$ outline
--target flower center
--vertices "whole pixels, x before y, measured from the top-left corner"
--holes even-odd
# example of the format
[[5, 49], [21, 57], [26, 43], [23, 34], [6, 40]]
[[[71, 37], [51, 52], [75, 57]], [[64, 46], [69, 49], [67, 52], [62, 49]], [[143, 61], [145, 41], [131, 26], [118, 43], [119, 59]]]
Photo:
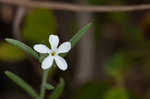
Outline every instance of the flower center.
[[53, 52], [51, 54], [52, 56], [56, 56], [54, 55], [57, 53]]

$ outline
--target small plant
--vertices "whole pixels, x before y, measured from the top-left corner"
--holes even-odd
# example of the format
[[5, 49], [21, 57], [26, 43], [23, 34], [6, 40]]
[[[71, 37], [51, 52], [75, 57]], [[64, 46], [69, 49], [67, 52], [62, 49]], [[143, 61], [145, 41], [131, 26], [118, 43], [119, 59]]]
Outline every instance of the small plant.
[[[60, 83], [55, 87], [50, 84], [47, 81], [49, 68], [50, 70], [52, 66], [56, 66], [57, 65], [60, 70], [66, 70], [68, 66], [67, 63], [63, 57], [64, 57], [68, 54], [65, 54], [70, 51], [77, 43], [80, 39], [85, 33], [89, 28], [91, 26], [91, 22], [90, 24], [88, 24], [84, 27], [78, 32], [76, 33], [70, 41], [62, 43], [58, 48], [59, 40], [59, 39], [57, 35], [51, 35], [49, 36], [49, 40], [51, 47], [51, 49], [50, 49], [46, 46], [42, 44], [38, 44], [34, 45], [34, 50], [32, 48], [21, 42], [13, 39], [6, 39], [7, 42], [21, 49], [32, 56], [36, 59], [41, 63], [41, 67], [43, 71], [43, 75], [41, 87], [39, 95], [32, 87], [19, 77], [13, 73], [9, 71], [6, 71], [5, 73], [9, 79], [10, 78], [13, 81], [19, 86], [25, 90], [29, 95], [33, 97], [33, 99], [44, 99], [45, 97], [45, 91], [48, 90], [53, 90], [52, 95], [51, 93], [50, 99], [58, 99], [62, 92], [64, 88], [64, 82], [63, 78], [60, 79]], [[38, 52], [41, 53], [40, 55], [37, 52]], [[59, 54], [62, 53], [64, 54]], [[55, 59], [55, 64], [54, 62]]]
[[47, 52], [48, 56], [42, 61], [42, 69], [46, 70], [47, 69], [51, 67], [53, 63], [54, 59], [58, 67], [62, 70], [66, 70], [68, 66], [67, 65], [66, 61], [59, 55], [61, 53], [65, 53], [70, 51], [71, 47], [71, 43], [69, 42], [65, 42], [58, 47], [59, 41], [59, 39], [57, 35], [50, 35], [49, 38], [49, 42], [51, 46], [51, 49], [50, 49], [46, 46], [42, 44], [36, 44], [34, 47], [35, 50], [40, 53], [44, 53], [46, 54]]

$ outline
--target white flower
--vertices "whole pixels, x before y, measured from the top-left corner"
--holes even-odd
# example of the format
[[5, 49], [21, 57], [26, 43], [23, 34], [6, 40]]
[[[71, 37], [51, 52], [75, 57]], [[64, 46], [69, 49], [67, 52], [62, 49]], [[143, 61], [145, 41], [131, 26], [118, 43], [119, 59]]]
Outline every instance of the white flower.
[[71, 47], [71, 43], [70, 42], [66, 42], [62, 43], [58, 48], [59, 41], [59, 37], [56, 35], [50, 35], [49, 38], [49, 42], [51, 46], [51, 49], [50, 49], [46, 46], [42, 44], [38, 44], [34, 45], [34, 50], [35, 50], [40, 53], [48, 53], [49, 55], [43, 60], [42, 65], [42, 69], [45, 69], [43, 70], [50, 68], [52, 65], [55, 59], [55, 61], [57, 66], [62, 70], [66, 70], [68, 66], [65, 60], [65, 59], [58, 55], [61, 53], [65, 53], [70, 51]]

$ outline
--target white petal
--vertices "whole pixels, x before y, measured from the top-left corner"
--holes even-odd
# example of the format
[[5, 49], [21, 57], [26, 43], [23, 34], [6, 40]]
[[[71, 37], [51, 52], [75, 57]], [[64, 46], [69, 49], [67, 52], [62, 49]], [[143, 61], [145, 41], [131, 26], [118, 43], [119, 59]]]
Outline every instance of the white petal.
[[56, 57], [55, 55], [55, 60], [57, 65], [61, 70], [65, 71], [66, 70], [68, 66], [65, 60], [66, 59], [64, 59], [61, 57], [57, 55]]
[[59, 37], [56, 35], [50, 35], [49, 38], [49, 42], [51, 46], [51, 48], [54, 52], [56, 50], [59, 43]]
[[35, 46], [34, 44], [34, 48], [33, 46], [34, 50], [35, 50], [40, 53], [49, 53], [50, 51], [50, 49], [46, 46], [42, 44], [36, 44]]
[[54, 58], [55, 57], [53, 57], [50, 55], [44, 59], [42, 63], [42, 69], [45, 69], [43, 70], [50, 68], [52, 65]]
[[70, 51], [71, 47], [71, 43], [69, 42], [65, 42], [61, 44], [58, 49], [58, 53], [65, 53]]

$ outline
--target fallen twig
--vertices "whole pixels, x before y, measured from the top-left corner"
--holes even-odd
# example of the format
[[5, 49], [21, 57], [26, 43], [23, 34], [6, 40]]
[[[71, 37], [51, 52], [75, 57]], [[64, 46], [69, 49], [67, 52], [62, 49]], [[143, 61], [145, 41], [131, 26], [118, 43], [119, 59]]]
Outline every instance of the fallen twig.
[[57, 2], [58, 3], [54, 2], [48, 2], [36, 1], [32, 1], [16, 0], [0, 0], [0, 3], [8, 4], [12, 5], [21, 6], [27, 7], [38, 8], [47, 8], [55, 10], [63, 10], [67, 11], [82, 12], [115, 12], [130, 11], [145, 10], [150, 10], [150, 4], [135, 5], [119, 6], [98, 6], [82, 5], [72, 4]]

